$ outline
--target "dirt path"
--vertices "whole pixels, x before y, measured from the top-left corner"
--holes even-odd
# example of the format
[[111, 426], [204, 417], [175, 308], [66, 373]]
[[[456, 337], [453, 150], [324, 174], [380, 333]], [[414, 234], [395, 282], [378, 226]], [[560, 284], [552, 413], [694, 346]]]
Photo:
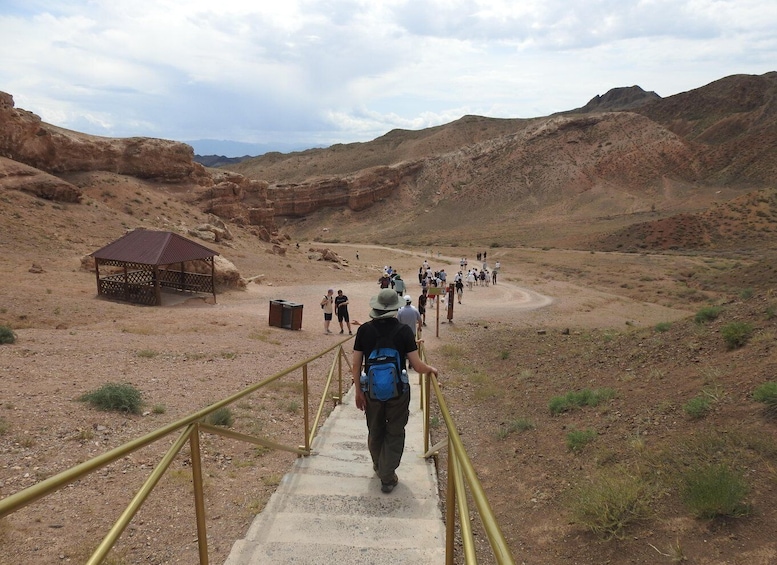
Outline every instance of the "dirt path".
[[[503, 263], [497, 285], [476, 286], [471, 290], [465, 288], [462, 304], [454, 303], [453, 324], [509, 323], [541, 329], [610, 327], [647, 326], [688, 316], [687, 311], [637, 301], [614, 294], [565, 282], [538, 278], [533, 288], [509, 282], [522, 275], [514, 265]], [[358, 246], [359, 260], [355, 259], [357, 248], [343, 244], [327, 244], [352, 262], [348, 266], [358, 270], [359, 276], [349, 280], [347, 271], [334, 271], [331, 280], [319, 284], [249, 285], [246, 293], [229, 306], [241, 310], [248, 308], [265, 316], [270, 300], [281, 299], [303, 304], [303, 330], [323, 333], [323, 319], [318, 304], [328, 288], [342, 289], [349, 298], [351, 319], [359, 323], [368, 321], [369, 301], [379, 290], [377, 282], [384, 266], [390, 265], [400, 272], [416, 307], [421, 288], [416, 275], [425, 258], [434, 270], [445, 268], [450, 281], [459, 267], [459, 258], [445, 255], [436, 256], [414, 251], [377, 246]], [[445, 306], [440, 307], [440, 337], [444, 338], [448, 313]], [[428, 328], [436, 319], [437, 311], [431, 308], [427, 313]], [[436, 331], [428, 331], [425, 337], [436, 335]], [[331, 328], [337, 330], [336, 319]]]

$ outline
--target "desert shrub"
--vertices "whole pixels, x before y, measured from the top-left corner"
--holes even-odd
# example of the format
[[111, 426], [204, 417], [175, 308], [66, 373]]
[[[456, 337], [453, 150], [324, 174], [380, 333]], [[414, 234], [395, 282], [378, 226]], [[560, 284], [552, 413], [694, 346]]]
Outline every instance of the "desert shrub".
[[696, 314], [694, 318], [696, 323], [701, 324], [714, 320], [719, 316], [722, 311], [722, 308], [718, 306], [708, 306], [699, 310]]
[[595, 430], [590, 429], [584, 430], [572, 430], [566, 434], [566, 444], [568, 449], [573, 452], [578, 453], [587, 445], [593, 441], [597, 435]]
[[500, 426], [496, 436], [500, 439], [503, 439], [513, 433], [527, 431], [535, 428], [534, 424], [530, 421], [523, 418], [519, 418]]
[[749, 288], [740, 291], [739, 294], [740, 299], [745, 300], [752, 298], [753, 294], [753, 290]]
[[0, 418], [0, 436], [5, 435], [7, 432], [9, 428], [8, 424], [4, 419]]
[[94, 391], [82, 395], [78, 400], [88, 402], [99, 409], [126, 412], [137, 414], [141, 412], [142, 403], [141, 392], [130, 384], [116, 383], [108, 383]]
[[599, 477], [590, 482], [581, 483], [570, 495], [570, 507], [574, 522], [588, 529], [603, 539], [622, 538], [626, 527], [631, 524], [647, 518], [650, 513], [649, 507], [650, 495], [648, 487], [642, 480], [627, 473], [621, 471]]
[[757, 401], [765, 404], [767, 413], [773, 417], [777, 417], [777, 382], [772, 381], [761, 384], [753, 393], [753, 398]]
[[655, 325], [655, 331], [663, 333], [664, 332], [668, 331], [671, 327], [671, 323], [669, 322], [661, 322]]
[[687, 415], [694, 419], [701, 419], [707, 414], [710, 408], [711, 401], [709, 397], [703, 396], [696, 396], [688, 401], [683, 407], [683, 409]]
[[570, 392], [563, 396], [553, 397], [549, 403], [550, 414], [557, 415], [575, 408], [587, 406], [596, 406], [602, 402], [610, 399], [615, 396], [615, 390], [608, 388], [594, 390], [588, 389], [584, 389], [580, 391]]
[[691, 469], [684, 475], [683, 500], [695, 517], [709, 519], [723, 516], [734, 517], [747, 515], [751, 508], [743, 501], [749, 490], [741, 474], [722, 464], [710, 464]]
[[9, 327], [0, 324], [0, 344], [11, 344], [15, 343], [17, 337], [14, 331]]
[[750, 323], [744, 322], [732, 322], [721, 328], [721, 333], [727, 345], [728, 349], [736, 349], [745, 345], [753, 333], [753, 327]]
[[234, 422], [234, 418], [231, 411], [228, 407], [222, 407], [209, 414], [205, 419], [206, 423], [216, 426], [230, 427]]

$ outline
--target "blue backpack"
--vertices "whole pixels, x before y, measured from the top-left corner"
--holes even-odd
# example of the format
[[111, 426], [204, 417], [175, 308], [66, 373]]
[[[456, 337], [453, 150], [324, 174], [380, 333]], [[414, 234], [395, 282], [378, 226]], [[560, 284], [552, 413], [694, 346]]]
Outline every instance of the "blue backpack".
[[398, 397], [404, 390], [402, 375], [401, 358], [399, 353], [394, 347], [394, 337], [402, 328], [402, 324], [398, 323], [389, 335], [378, 335], [375, 347], [365, 361], [366, 373], [366, 391], [371, 399], [383, 401]]

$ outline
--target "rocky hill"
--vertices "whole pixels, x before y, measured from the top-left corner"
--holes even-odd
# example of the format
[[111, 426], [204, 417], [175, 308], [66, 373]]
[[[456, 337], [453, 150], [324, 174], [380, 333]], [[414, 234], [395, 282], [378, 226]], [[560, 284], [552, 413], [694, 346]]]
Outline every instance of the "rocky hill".
[[[577, 110], [544, 118], [505, 120], [468, 116], [446, 125], [419, 131], [393, 131], [371, 142], [341, 145], [289, 154], [269, 154], [229, 167], [245, 176], [268, 181], [268, 197], [278, 204], [276, 219], [282, 217], [286, 228], [302, 237], [326, 237], [349, 241], [456, 242], [460, 234], [459, 211], [467, 210], [470, 221], [484, 228], [472, 238], [478, 243], [563, 245], [608, 235], [632, 224], [682, 213], [693, 214], [747, 192], [772, 186], [777, 167], [776, 72], [759, 76], [735, 75], [679, 95], [661, 98], [636, 86], [610, 91]], [[365, 187], [386, 187], [365, 197]], [[500, 238], [494, 238], [493, 225], [499, 225]], [[295, 209], [288, 202], [305, 203]], [[311, 223], [312, 210], [319, 210]], [[422, 232], [434, 232], [434, 239]]]
[[[94, 137], [45, 124], [35, 114], [14, 107], [11, 95], [0, 95], [0, 185], [53, 200], [78, 202], [85, 186], [69, 181], [73, 175], [101, 172], [147, 181], [203, 213], [211, 213], [232, 224], [253, 227], [264, 240], [279, 242], [278, 226], [295, 238], [413, 244], [458, 244], [464, 220], [477, 229], [467, 231], [472, 244], [582, 247], [623, 245], [640, 237], [645, 223], [681, 214], [694, 215], [749, 192], [772, 187], [777, 167], [776, 72], [759, 76], [735, 75], [666, 99], [636, 86], [614, 89], [574, 111], [531, 119], [499, 119], [469, 115], [449, 124], [417, 131], [394, 130], [370, 142], [346, 144], [286, 154], [272, 153], [211, 170], [194, 161], [192, 148], [185, 144], [148, 138], [114, 139]], [[657, 250], [686, 245], [663, 238]], [[757, 247], [772, 241], [762, 233], [753, 242]], [[641, 227], [629, 236], [628, 229], [638, 223]], [[706, 229], [725, 234], [724, 228], [710, 227]]]

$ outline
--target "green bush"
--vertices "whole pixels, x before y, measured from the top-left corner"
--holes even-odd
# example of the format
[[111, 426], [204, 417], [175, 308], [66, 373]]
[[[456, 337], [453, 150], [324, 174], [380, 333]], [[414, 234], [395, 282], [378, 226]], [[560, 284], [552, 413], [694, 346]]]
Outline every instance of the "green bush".
[[719, 316], [722, 311], [722, 308], [718, 306], [708, 306], [703, 308], [697, 312], [694, 319], [696, 323], [700, 324], [708, 322], [714, 320]]
[[648, 517], [650, 496], [649, 490], [643, 481], [619, 470], [619, 472], [597, 478], [590, 482], [583, 483], [572, 492], [569, 500], [574, 521], [604, 539], [623, 538], [625, 527]]
[[590, 429], [584, 430], [573, 430], [569, 432], [566, 437], [566, 444], [568, 449], [573, 452], [578, 453], [587, 445], [594, 440], [597, 434], [594, 430]]
[[501, 425], [497, 433], [497, 437], [500, 439], [504, 439], [509, 435], [513, 433], [527, 431], [535, 428], [534, 424], [529, 420], [521, 418], [512, 421], [505, 424]]
[[684, 411], [693, 419], [702, 419], [709, 411], [711, 402], [709, 397], [704, 396], [697, 396], [688, 401], [683, 407]]
[[125, 412], [136, 414], [141, 413], [142, 400], [140, 391], [129, 384], [113, 383], [109, 383], [92, 392], [87, 393], [80, 397], [79, 400], [88, 402], [94, 406], [102, 410], [109, 410]]
[[216, 426], [230, 427], [234, 422], [234, 418], [230, 409], [226, 407], [222, 407], [211, 413], [205, 418], [206, 423]]
[[584, 389], [580, 391], [566, 393], [566, 395], [552, 398], [549, 403], [549, 409], [552, 415], [556, 415], [577, 408], [587, 406], [596, 406], [602, 402], [610, 399], [615, 396], [615, 391], [610, 388], [605, 388], [596, 390]]
[[663, 333], [664, 332], [668, 331], [671, 327], [671, 323], [669, 322], [661, 322], [655, 325], [655, 331]]
[[753, 333], [753, 327], [750, 323], [744, 322], [733, 322], [721, 328], [721, 333], [727, 345], [728, 349], [736, 349], [745, 345]]
[[686, 473], [684, 477], [683, 500], [694, 515], [699, 518], [710, 519], [722, 516], [734, 517], [747, 515], [751, 508], [743, 501], [749, 490], [741, 474], [722, 464], [711, 464], [706, 466], [694, 468]]
[[15, 343], [16, 337], [17, 337], [14, 331], [10, 328], [6, 326], [0, 326], [0, 344], [11, 344]]
[[777, 382], [772, 381], [761, 384], [753, 393], [753, 398], [757, 401], [765, 404], [767, 413], [773, 417], [777, 417]]

